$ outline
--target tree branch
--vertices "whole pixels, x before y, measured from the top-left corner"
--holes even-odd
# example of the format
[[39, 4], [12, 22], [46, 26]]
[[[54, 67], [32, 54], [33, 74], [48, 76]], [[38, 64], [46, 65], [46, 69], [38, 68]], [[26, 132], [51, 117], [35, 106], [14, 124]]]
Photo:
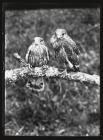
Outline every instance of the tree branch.
[[100, 83], [100, 77], [96, 75], [90, 75], [85, 73], [79, 72], [71, 72], [66, 74], [64, 71], [64, 73], [60, 73], [57, 68], [53, 67], [45, 66], [44, 68], [38, 67], [37, 67], [33, 69], [29, 69], [28, 67], [24, 67], [12, 70], [6, 70], [5, 75], [5, 81], [7, 86], [15, 85], [18, 81], [21, 81], [25, 79], [26, 80], [30, 78], [31, 77], [33, 78], [42, 76], [51, 77], [57, 77], [62, 78], [67, 80], [71, 80], [85, 83], [89, 84], [98, 85], [99, 87]]
[[94, 29], [99, 28], [100, 28], [100, 24], [98, 23], [96, 24], [88, 29], [87, 28], [87, 32], [88, 32]]
[[59, 72], [57, 68], [48, 66], [46, 65], [42, 67], [38, 67], [32, 68], [29, 67], [29, 64], [26, 63], [24, 59], [20, 58], [22, 57], [20, 56], [16, 53], [15, 52], [14, 56], [17, 60], [23, 64], [22, 67], [23, 65], [23, 67], [12, 70], [6, 70], [5, 73], [5, 78], [6, 86], [13, 86], [18, 83], [20, 82], [20, 83], [24, 82], [25, 83], [28, 79], [32, 77], [32, 78], [44, 76], [45, 78], [45, 76], [49, 78], [50, 77], [55, 77], [62, 78], [68, 80], [76, 81], [87, 84], [100, 85], [100, 77], [97, 75], [90, 75], [85, 73], [79, 72], [74, 72], [66, 73], [65, 71], [61, 73]]

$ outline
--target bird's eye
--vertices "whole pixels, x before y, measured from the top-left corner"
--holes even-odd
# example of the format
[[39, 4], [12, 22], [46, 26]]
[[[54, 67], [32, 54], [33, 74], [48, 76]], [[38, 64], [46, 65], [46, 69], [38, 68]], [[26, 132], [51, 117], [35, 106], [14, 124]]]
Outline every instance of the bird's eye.
[[62, 35], [65, 35], [65, 33], [62, 33]]
[[40, 40], [41, 43], [43, 40]]

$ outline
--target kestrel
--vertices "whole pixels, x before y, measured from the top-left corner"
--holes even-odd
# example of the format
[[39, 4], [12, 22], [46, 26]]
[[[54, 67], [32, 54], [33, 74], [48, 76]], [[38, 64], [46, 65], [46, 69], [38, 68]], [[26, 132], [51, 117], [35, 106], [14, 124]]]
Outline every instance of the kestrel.
[[65, 69], [69, 72], [70, 71], [79, 71], [79, 56], [80, 52], [78, 46], [77, 48], [76, 44], [67, 33], [65, 29], [56, 29], [56, 30], [50, 39], [50, 43], [51, 43], [53, 48], [54, 48], [55, 51], [55, 55], [57, 62], [58, 60], [58, 64], [60, 69]]
[[[26, 62], [30, 64], [30, 67], [43, 67], [43, 66], [48, 64], [49, 58], [48, 49], [45, 42], [44, 42], [43, 38], [39, 37], [35, 37], [34, 40], [34, 42], [32, 43], [28, 49], [26, 56]], [[43, 77], [39, 77], [41, 78], [33, 79], [33, 81], [28, 85], [31, 85], [34, 89], [32, 90], [36, 91], [40, 91], [44, 90], [44, 82]]]

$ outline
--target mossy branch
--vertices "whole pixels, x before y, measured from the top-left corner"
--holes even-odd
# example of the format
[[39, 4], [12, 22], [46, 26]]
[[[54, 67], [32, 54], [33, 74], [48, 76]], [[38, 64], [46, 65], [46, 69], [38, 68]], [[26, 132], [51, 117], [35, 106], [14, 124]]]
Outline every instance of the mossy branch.
[[28, 65], [19, 55], [15, 54], [15, 56], [19, 61], [24, 62], [22, 63], [26, 65], [24, 66], [23, 67], [12, 70], [6, 70], [5, 73], [5, 81], [7, 86], [11, 86], [16, 84], [19, 81], [25, 81], [29, 79], [31, 76], [32, 78], [44, 76], [45, 78], [45, 76], [49, 78], [50, 77], [56, 77], [65, 79], [70, 81], [70, 80], [79, 82], [87, 84], [91, 84], [99, 86], [100, 84], [100, 77], [97, 75], [91, 75], [81, 72], [76, 72], [64, 73], [66, 72], [60, 73], [57, 68], [48, 66], [47, 65], [43, 67], [28, 68], [30, 67]]

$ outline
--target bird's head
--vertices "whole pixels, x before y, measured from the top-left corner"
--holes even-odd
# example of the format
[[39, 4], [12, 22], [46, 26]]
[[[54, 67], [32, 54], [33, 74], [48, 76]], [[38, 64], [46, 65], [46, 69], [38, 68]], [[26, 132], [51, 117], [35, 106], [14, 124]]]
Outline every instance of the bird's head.
[[63, 40], [68, 38], [66, 37], [68, 36], [66, 30], [64, 29], [58, 29], [60, 28], [56, 29], [52, 36], [50, 40], [50, 42], [52, 45], [54, 49], [60, 48], [61, 45], [60, 45], [62, 38]]
[[35, 45], [45, 45], [44, 39], [40, 37], [35, 37], [34, 40]]
[[55, 35], [59, 41], [60, 40], [66, 38], [67, 34], [67, 31], [64, 29], [56, 29], [55, 34]]

